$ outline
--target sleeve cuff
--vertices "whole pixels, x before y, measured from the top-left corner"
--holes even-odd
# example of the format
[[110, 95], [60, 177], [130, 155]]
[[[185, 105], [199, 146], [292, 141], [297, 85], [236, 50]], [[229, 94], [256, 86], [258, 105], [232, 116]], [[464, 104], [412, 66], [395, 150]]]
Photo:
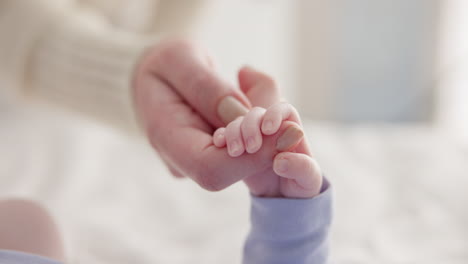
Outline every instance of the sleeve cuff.
[[306, 234], [312, 233], [325, 227], [328, 229], [332, 218], [332, 189], [327, 179], [324, 178], [322, 191], [319, 195], [309, 199], [272, 198], [259, 197], [251, 195], [252, 206], [251, 213], [252, 230], [256, 230], [256, 233], [262, 235], [264, 239], [275, 241], [288, 239], [288, 237], [294, 238]]

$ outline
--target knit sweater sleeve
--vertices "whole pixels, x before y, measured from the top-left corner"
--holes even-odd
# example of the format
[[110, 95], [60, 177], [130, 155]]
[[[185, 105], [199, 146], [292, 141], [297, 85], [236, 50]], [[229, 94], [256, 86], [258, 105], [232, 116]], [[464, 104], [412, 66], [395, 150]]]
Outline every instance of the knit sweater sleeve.
[[0, 64], [0, 77], [6, 79], [9, 87], [24, 98], [38, 99], [56, 104], [130, 131], [139, 131], [133, 109], [130, 85], [134, 67], [148, 42], [141, 39], [133, 34], [121, 32], [107, 23], [103, 17], [80, 8], [69, 1], [43, 0], [1, 0], [0, 5]]

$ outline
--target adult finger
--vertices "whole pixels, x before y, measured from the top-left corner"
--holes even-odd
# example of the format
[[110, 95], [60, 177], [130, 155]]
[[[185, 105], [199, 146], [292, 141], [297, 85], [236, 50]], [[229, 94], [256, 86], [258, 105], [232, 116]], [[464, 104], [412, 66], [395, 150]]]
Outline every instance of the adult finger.
[[237, 117], [245, 114], [250, 107], [250, 103], [240, 90], [231, 85], [220, 76], [215, 70], [207, 54], [192, 43], [184, 40], [171, 40], [162, 43], [155, 47], [155, 51], [151, 51], [146, 63], [150, 63], [149, 67], [154, 74], [166, 82], [174, 89], [206, 120], [216, 128], [226, 125]]
[[268, 108], [272, 105], [280, 102], [280, 96], [278, 87], [276, 81], [270, 76], [262, 72], [256, 70], [248, 66], [239, 69], [238, 78], [240, 88], [245, 94], [253, 106], [257, 106], [265, 108]]
[[179, 178], [185, 178], [185, 176], [174, 167], [171, 165], [167, 165], [167, 167], [169, 171], [174, 177]]

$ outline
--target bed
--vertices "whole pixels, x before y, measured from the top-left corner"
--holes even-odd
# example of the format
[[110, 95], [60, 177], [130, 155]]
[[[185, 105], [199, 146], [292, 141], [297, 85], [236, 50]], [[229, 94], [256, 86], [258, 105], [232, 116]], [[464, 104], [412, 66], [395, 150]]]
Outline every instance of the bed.
[[[219, 193], [205, 192], [191, 181], [172, 178], [157, 156], [142, 139], [131, 139], [112, 130], [84, 120], [32, 110], [10, 110], [0, 110], [0, 197], [25, 197], [37, 200], [49, 208], [58, 221], [65, 235], [70, 263], [102, 264], [139, 263], [240, 263], [243, 241], [248, 231], [248, 198], [246, 189], [241, 183]], [[468, 149], [454, 142], [437, 129], [426, 124], [414, 125], [344, 125], [306, 121], [305, 125], [310, 143], [318, 160], [335, 189], [335, 218], [331, 240], [332, 248], [331, 263], [468, 263]]]

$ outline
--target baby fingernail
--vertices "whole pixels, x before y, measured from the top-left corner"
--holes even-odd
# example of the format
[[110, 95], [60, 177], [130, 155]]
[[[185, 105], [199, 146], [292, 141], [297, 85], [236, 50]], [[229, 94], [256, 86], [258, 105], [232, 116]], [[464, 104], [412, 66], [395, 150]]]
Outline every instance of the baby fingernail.
[[276, 161], [275, 166], [276, 171], [277, 171], [282, 173], [287, 172], [289, 164], [288, 160], [286, 159], [281, 159]]
[[268, 120], [264, 122], [263, 127], [264, 132], [269, 132], [273, 130], [273, 122], [270, 120]]
[[236, 140], [234, 141], [230, 144], [230, 146], [229, 150], [231, 156], [233, 156], [238, 155], [241, 149], [239, 142]]
[[247, 140], [246, 145], [247, 149], [249, 152], [253, 152], [254, 151], [256, 147], [256, 143], [253, 137], [249, 137]]
[[299, 128], [295, 126], [291, 126], [285, 130], [282, 135], [278, 138], [276, 146], [277, 151], [285, 151], [289, 150], [298, 144], [302, 139], [304, 135], [304, 132]]

